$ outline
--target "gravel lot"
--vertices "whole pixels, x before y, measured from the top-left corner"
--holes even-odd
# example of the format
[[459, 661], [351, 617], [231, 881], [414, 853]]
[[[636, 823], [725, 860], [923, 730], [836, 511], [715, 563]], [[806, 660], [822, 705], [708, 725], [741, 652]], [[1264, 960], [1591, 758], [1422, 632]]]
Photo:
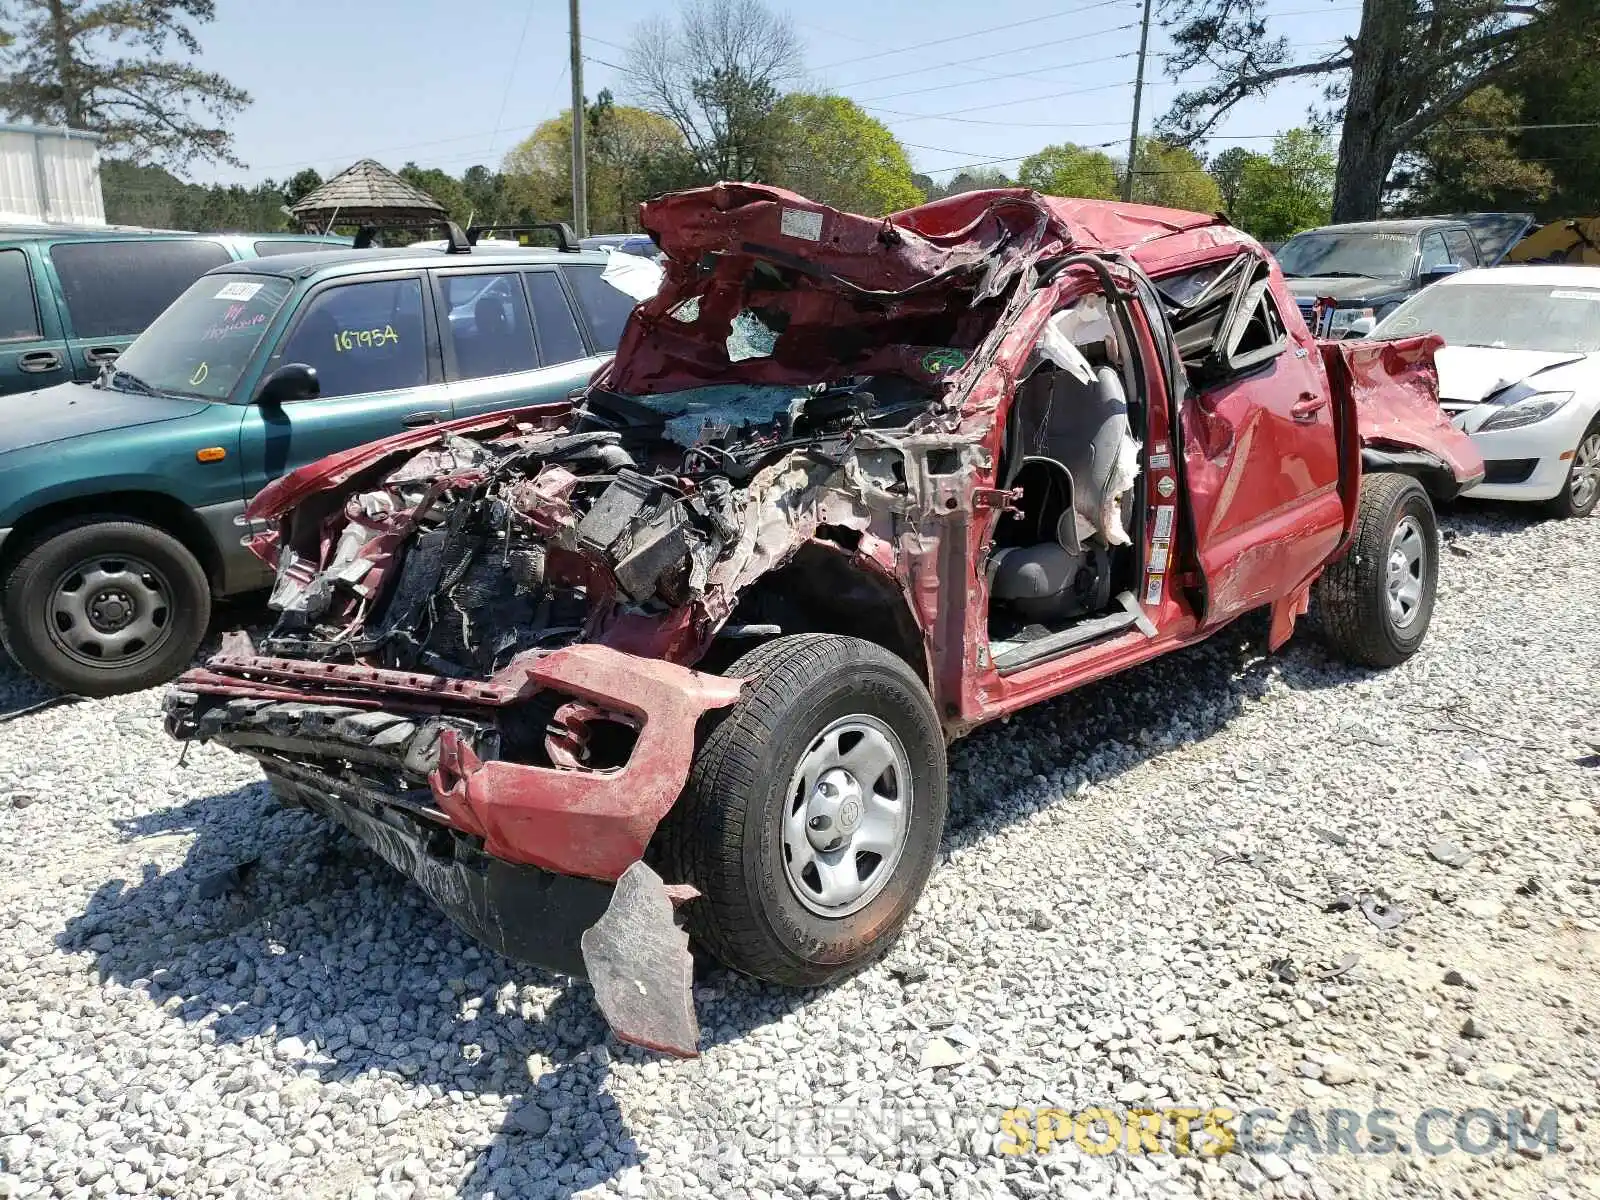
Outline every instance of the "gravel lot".
[[[764, 1195], [875, 1196], [1600, 1196], [1600, 717], [1600, 522], [1542, 523], [1521, 510], [1466, 507], [1446, 516], [1443, 592], [1425, 651], [1400, 671], [1369, 675], [1333, 665], [1308, 635], [1268, 659], [1246, 629], [974, 735], [952, 751], [953, 814], [942, 860], [905, 939], [886, 962], [832, 990], [789, 994], [716, 971], [699, 988], [705, 1057], [664, 1061], [609, 1041], [585, 989], [481, 953], [371, 854], [308, 814], [276, 810], [246, 759], [197, 747], [183, 766], [159, 727], [159, 692], [31, 712], [0, 727], [0, 1196], [347, 1196]], [[1329, 1109], [1394, 1109], [1403, 1154], [1090, 1155], [1073, 1146], [1019, 1156], [1000, 1153], [1005, 1109], [1102, 1105], [1306, 1108], [1320, 1128]], [[1412, 1143], [1413, 1118], [1428, 1107], [1490, 1110], [1519, 1124], [1556, 1110], [1558, 1147], [1424, 1156]], [[0, 712], [14, 712], [42, 693], [0, 665]], [[1406, 918], [1386, 931], [1362, 913], [1386, 903]]]

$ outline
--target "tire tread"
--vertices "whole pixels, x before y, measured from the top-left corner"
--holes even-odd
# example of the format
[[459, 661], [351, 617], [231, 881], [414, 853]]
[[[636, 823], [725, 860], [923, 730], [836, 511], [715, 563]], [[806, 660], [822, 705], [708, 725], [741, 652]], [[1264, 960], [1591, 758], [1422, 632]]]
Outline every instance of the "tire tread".
[[[787, 701], [827, 674], [867, 665], [884, 666], [901, 674], [926, 696], [922, 683], [902, 660], [871, 642], [828, 634], [800, 634], [778, 637], [751, 650], [728, 667], [726, 675], [752, 679], [743, 696], [709, 731], [696, 755], [684, 793], [659, 828], [654, 846], [673, 877], [697, 884], [704, 895], [685, 909], [686, 922], [695, 940], [716, 959], [761, 979], [798, 986], [815, 986], [859, 969], [889, 947], [909, 911], [879, 937], [875, 952], [841, 967], [803, 963], [777, 949], [762, 927], [756, 897], [746, 887], [744, 856], [746, 805], [720, 802], [726, 796], [755, 797], [761, 786], [761, 754], [779, 728]], [[936, 723], [930, 698], [927, 711]]]
[[[1362, 477], [1355, 535], [1345, 554], [1324, 570], [1315, 587], [1318, 626], [1332, 648], [1357, 664], [1374, 667], [1394, 667], [1411, 655], [1398, 649], [1386, 631], [1387, 616], [1381, 610], [1391, 518], [1414, 492], [1427, 499], [1426, 493], [1413, 477], [1393, 472], [1376, 472]], [[1437, 571], [1437, 548], [1433, 555]]]

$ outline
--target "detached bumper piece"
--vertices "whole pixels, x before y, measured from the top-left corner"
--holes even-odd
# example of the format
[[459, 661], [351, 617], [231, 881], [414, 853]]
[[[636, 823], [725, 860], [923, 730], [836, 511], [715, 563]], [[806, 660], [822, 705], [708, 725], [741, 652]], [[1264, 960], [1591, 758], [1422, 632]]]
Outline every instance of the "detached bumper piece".
[[667, 886], [644, 862], [634, 861], [616, 881], [575, 876], [489, 854], [482, 836], [454, 825], [448, 796], [461, 785], [454, 773], [441, 790], [440, 758], [515, 769], [516, 764], [494, 762], [500, 735], [491, 723], [461, 717], [389, 712], [294, 700], [236, 697], [187, 690], [181, 683], [166, 696], [166, 729], [179, 740], [214, 741], [257, 759], [280, 799], [311, 809], [341, 824], [414, 882], [464, 931], [507, 957], [593, 982], [597, 1003], [619, 1039], [684, 1058], [698, 1054], [698, 1028], [692, 1006], [692, 961], [673, 909], [694, 890]]

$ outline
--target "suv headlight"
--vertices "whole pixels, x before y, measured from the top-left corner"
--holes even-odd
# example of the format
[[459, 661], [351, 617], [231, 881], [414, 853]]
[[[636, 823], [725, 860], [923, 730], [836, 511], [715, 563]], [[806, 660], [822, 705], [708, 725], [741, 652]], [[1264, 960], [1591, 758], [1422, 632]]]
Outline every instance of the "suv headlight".
[[1531, 395], [1504, 407], [1492, 414], [1478, 427], [1477, 432], [1483, 432], [1521, 427], [1546, 419], [1556, 413], [1571, 400], [1573, 392], [1550, 392]]
[[1328, 327], [1330, 335], [1337, 337], [1355, 332], [1364, 334], [1371, 331], [1376, 322], [1375, 310], [1369, 306], [1361, 308], [1338, 308], [1332, 311]]

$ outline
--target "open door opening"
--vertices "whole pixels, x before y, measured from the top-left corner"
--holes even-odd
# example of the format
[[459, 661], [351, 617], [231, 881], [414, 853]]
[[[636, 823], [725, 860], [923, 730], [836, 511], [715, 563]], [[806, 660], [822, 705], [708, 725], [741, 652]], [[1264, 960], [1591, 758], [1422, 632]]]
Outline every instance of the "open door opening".
[[1146, 399], [1131, 385], [1117, 324], [1104, 296], [1098, 293], [1079, 298], [1051, 318], [1012, 399], [999, 475], [1002, 488], [1023, 490], [1020, 511], [1001, 518], [988, 564], [990, 656], [996, 669], [1004, 674], [1051, 658], [1140, 622], [1136, 591], [1141, 572], [1142, 510], [1135, 502], [1148, 410]]

